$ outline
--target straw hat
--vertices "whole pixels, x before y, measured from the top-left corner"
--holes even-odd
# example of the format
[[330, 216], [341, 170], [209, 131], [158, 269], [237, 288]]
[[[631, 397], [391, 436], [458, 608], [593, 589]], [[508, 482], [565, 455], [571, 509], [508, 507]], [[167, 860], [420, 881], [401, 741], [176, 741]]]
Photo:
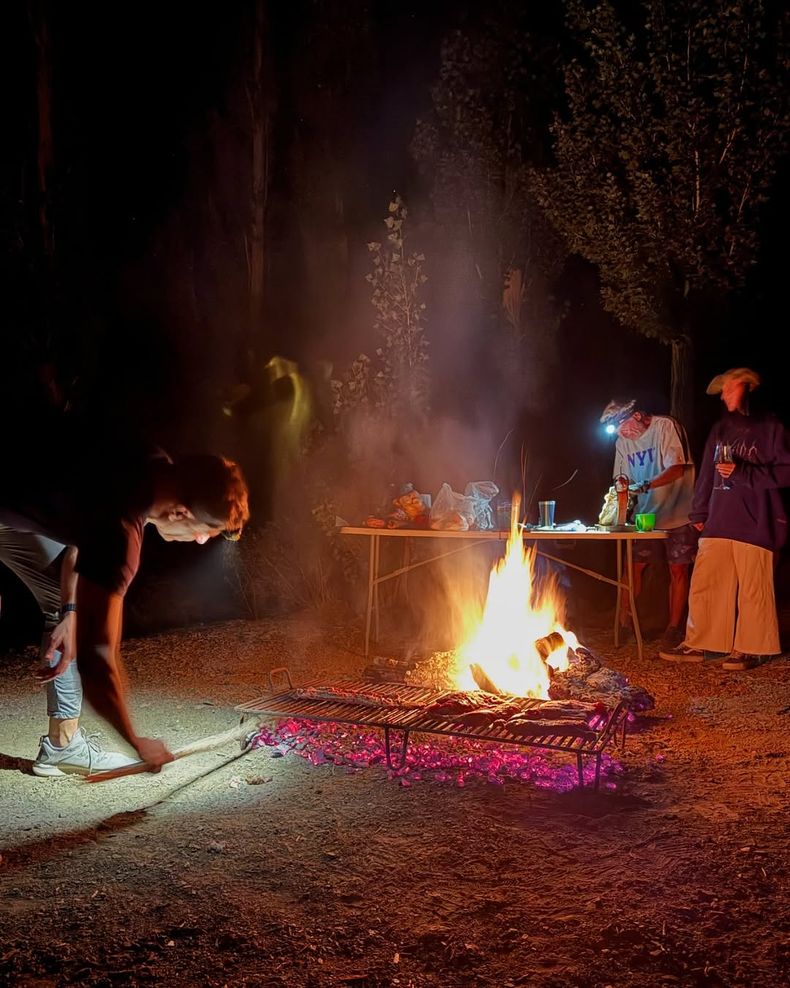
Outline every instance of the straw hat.
[[713, 395], [720, 394], [727, 383], [737, 383], [742, 382], [748, 385], [748, 391], [752, 391], [760, 385], [761, 380], [758, 374], [754, 371], [748, 368], [743, 367], [731, 369], [714, 377], [707, 387], [706, 392], [709, 395]]

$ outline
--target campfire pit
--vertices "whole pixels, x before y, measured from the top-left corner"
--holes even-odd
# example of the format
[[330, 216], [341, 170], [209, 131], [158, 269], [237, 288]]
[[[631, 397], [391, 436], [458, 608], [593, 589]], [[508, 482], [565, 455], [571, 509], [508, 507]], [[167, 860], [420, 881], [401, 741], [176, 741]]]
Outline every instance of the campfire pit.
[[[404, 765], [411, 735], [417, 733], [440, 735], [575, 754], [580, 788], [584, 786], [583, 768], [585, 758], [595, 758], [595, 789], [599, 786], [602, 753], [620, 737], [624, 748], [628, 717], [628, 705], [622, 702], [607, 711], [593, 738], [557, 733], [536, 734], [528, 738], [517, 736], [498, 726], [479, 727], [430, 716], [426, 709], [453, 692], [397, 683], [374, 683], [356, 680], [330, 682], [314, 679], [294, 687], [288, 669], [273, 669], [269, 675], [269, 692], [236, 707], [243, 719], [250, 714], [338, 723], [377, 728], [383, 730], [386, 761], [390, 769], [397, 770]], [[521, 698], [525, 708], [539, 707], [542, 701], [535, 698]], [[312, 691], [326, 694], [343, 693], [339, 699], [303, 695]], [[392, 735], [400, 735], [399, 751]], [[275, 678], [287, 688], [276, 688]]]

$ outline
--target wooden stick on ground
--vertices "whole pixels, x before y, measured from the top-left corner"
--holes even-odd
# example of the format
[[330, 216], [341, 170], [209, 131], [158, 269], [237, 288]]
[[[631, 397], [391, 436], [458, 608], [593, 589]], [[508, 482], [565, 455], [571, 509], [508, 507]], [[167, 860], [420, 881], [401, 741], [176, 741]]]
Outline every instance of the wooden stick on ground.
[[[251, 720], [225, 732], [201, 738], [173, 752], [173, 761], [195, 754], [211, 750], [240, 739], [245, 736], [256, 732], [259, 726]], [[139, 762], [121, 768], [109, 770], [82, 777], [84, 782], [93, 783], [109, 781], [123, 777], [145, 773], [150, 770], [145, 762]]]

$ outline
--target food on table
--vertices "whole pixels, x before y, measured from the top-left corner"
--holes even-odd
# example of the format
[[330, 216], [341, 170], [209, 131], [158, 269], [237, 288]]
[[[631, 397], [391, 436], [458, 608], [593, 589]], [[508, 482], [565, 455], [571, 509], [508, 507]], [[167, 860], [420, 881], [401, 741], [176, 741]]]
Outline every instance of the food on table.
[[394, 529], [407, 528], [428, 528], [429, 520], [427, 505], [430, 499], [427, 495], [422, 495], [410, 486], [399, 496], [391, 501], [391, 510], [386, 507], [382, 508], [379, 514], [369, 516], [364, 523], [365, 527]]
[[392, 501], [394, 507], [403, 511], [409, 519], [413, 521], [426, 516], [426, 508], [424, 498], [415, 490], [410, 490]]

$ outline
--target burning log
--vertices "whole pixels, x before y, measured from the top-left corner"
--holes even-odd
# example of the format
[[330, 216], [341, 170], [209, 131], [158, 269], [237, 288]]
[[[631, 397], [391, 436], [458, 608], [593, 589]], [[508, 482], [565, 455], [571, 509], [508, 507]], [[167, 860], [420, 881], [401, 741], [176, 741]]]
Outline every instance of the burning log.
[[566, 644], [562, 635], [555, 631], [535, 641], [533, 645], [543, 661], [546, 662], [548, 658], [552, 653]]
[[471, 663], [470, 668], [472, 676], [479, 689], [487, 693], [497, 695], [503, 695], [502, 691], [497, 687], [480, 665], [476, 663]]
[[[567, 645], [561, 633], [555, 631], [538, 639], [534, 643], [534, 647], [543, 662], [547, 663], [548, 657], [558, 649]], [[479, 689], [487, 693], [498, 695], [504, 695], [502, 690], [497, 686], [479, 663], [471, 663], [470, 668], [471, 674]]]

